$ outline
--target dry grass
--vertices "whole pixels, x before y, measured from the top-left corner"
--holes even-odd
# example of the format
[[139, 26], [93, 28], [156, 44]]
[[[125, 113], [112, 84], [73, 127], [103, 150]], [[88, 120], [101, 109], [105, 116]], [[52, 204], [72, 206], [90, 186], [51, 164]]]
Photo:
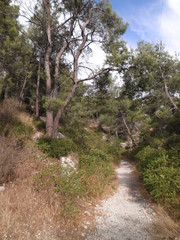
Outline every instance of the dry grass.
[[[81, 233], [82, 215], [70, 220], [70, 219], [61, 218], [60, 212], [61, 200], [57, 194], [50, 189], [39, 190], [34, 187], [33, 177], [45, 167], [49, 167], [50, 163], [49, 159], [41, 154], [43, 153], [34, 147], [31, 141], [29, 141], [27, 137], [23, 135], [22, 131], [15, 134], [12, 130], [17, 124], [21, 124], [23, 132], [27, 125], [33, 128], [33, 119], [23, 112], [19, 111], [17, 100], [11, 99], [7, 99], [0, 107], [0, 184], [5, 184], [5, 191], [0, 192], [0, 239], [15, 240], [33, 240], [40, 239], [44, 240], [67, 239], [78, 239]], [[82, 209], [86, 209], [84, 202]], [[26, 134], [29, 136], [29, 130]], [[21, 133], [23, 137], [19, 137]]]
[[76, 239], [81, 239], [85, 238], [80, 236], [83, 230], [82, 226], [84, 221], [88, 221], [88, 216], [84, 216], [84, 213], [89, 205], [83, 202], [80, 202], [81, 206], [82, 214], [73, 219], [62, 218], [60, 214], [61, 202], [59, 195], [55, 193], [50, 189], [39, 190], [34, 187], [33, 176], [42, 170], [44, 166], [48, 167], [50, 163], [49, 159], [42, 155], [40, 151], [31, 146], [23, 148], [22, 153], [15, 154], [20, 157], [18, 163], [14, 168], [16, 174], [16, 178], [5, 185], [5, 191], [0, 193], [0, 239], [5, 240], [46, 240], [67, 239], [65, 240]]
[[167, 239], [175, 239], [178, 235], [180, 239], [180, 226], [172, 220], [164, 210], [162, 207], [158, 206], [155, 207], [156, 214], [155, 231], [156, 229], [157, 236], [167, 236]]
[[54, 230], [53, 227], [53, 216], [51, 207], [49, 207], [44, 198], [43, 198], [34, 192], [31, 186], [22, 182], [22, 184], [16, 184], [12, 183], [5, 192], [1, 193], [0, 198], [0, 206], [2, 210], [0, 214], [0, 234], [1, 232], [0, 238], [3, 239], [55, 239], [52, 234]]
[[33, 117], [31, 116], [27, 113], [22, 111], [22, 113], [21, 111], [18, 115], [18, 119], [26, 125], [28, 125], [32, 127], [33, 127]]
[[32, 127], [32, 118], [28, 116], [29, 115], [19, 110], [18, 101], [15, 99], [6, 99], [0, 106], [0, 184], [10, 181], [14, 180], [16, 176], [15, 167], [19, 162], [24, 161], [24, 157], [26, 156], [26, 150], [24, 150], [25, 141], [29, 138], [31, 133]]
[[17, 139], [13, 137], [6, 137], [2, 136], [0, 139], [0, 184], [10, 181], [14, 180], [16, 174], [15, 173], [15, 168], [16, 164], [24, 158], [24, 154], [22, 150], [18, 145]]
[[64, 229], [64, 221], [60, 217], [59, 210], [60, 206], [60, 202], [55, 193], [47, 192], [38, 192], [34, 187], [33, 180], [32, 176], [41, 168], [40, 160], [36, 159], [39, 153], [31, 150], [26, 149], [24, 153], [26, 157], [25, 162], [20, 162], [16, 168], [16, 173], [17, 177], [16, 180], [5, 185], [5, 191], [0, 193], [0, 239], [10, 239], [19, 240], [23, 239], [28, 240], [42, 239], [45, 240], [58, 239], [63, 233], [62, 229]]
[[7, 98], [9, 99], [5, 99], [1, 105], [0, 108], [0, 116], [6, 115], [7, 117], [7, 115], [11, 117], [13, 116], [11, 115], [17, 116], [19, 112], [18, 108], [19, 110], [19, 107], [18, 100], [14, 98]]

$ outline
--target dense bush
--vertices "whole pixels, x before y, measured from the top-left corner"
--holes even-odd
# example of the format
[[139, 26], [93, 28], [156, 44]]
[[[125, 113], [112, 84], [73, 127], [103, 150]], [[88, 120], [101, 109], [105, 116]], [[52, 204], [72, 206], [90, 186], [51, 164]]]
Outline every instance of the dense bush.
[[180, 161], [177, 149], [172, 149], [168, 151], [161, 148], [157, 149], [150, 146], [146, 146], [141, 151], [140, 150], [136, 156], [139, 160], [138, 166], [140, 168], [144, 183], [149, 193], [159, 202], [163, 203], [167, 206], [171, 206], [176, 208], [180, 208]]
[[88, 134], [89, 136], [89, 131], [85, 128], [83, 127], [85, 126], [81, 126], [77, 123], [76, 125], [74, 124], [64, 127], [66, 128], [60, 129], [60, 133], [61, 132], [66, 136], [73, 140], [73, 142], [79, 146], [85, 147], [85, 139]]
[[169, 149], [174, 147], [178, 148], [180, 154], [180, 135], [174, 134], [172, 135], [171, 136], [167, 138], [166, 143], [166, 148], [168, 148]]
[[73, 140], [74, 143], [78, 146], [77, 150], [80, 154], [95, 148], [101, 150], [104, 154], [108, 155], [109, 160], [112, 162], [118, 163], [120, 162], [120, 158], [123, 151], [123, 150], [120, 146], [120, 141], [117, 139], [111, 137], [108, 141], [103, 140], [102, 136], [102, 132], [91, 131], [82, 127], [76, 126], [71, 127], [67, 128], [64, 130], [64, 134]]
[[46, 122], [44, 121], [39, 120], [35, 120], [34, 122], [34, 126], [35, 126], [37, 130], [42, 131], [44, 131], [46, 128]]
[[76, 150], [76, 146], [71, 139], [67, 138], [58, 139], [49, 137], [47, 136], [45, 136], [41, 138], [37, 141], [38, 146], [42, 149], [42, 151], [47, 153], [50, 157], [53, 157], [58, 158], [62, 156], [66, 156], [70, 153]]

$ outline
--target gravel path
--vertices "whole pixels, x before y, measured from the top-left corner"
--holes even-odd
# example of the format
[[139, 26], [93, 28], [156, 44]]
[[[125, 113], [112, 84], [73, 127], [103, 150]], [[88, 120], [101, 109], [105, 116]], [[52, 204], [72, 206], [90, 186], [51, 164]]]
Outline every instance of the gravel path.
[[156, 233], [155, 224], [156, 213], [154, 211], [151, 207], [150, 203], [141, 195], [140, 190], [140, 184], [134, 171], [134, 166], [130, 163], [122, 159], [120, 167], [116, 170], [118, 175], [119, 182], [119, 186], [117, 192], [111, 197], [109, 199], [103, 200], [100, 206], [96, 206], [96, 212], [98, 213], [96, 217], [96, 229], [89, 234], [86, 239], [89, 240], [126, 240], [165, 239], [171, 239], [163, 236], [162, 235], [157, 237]]

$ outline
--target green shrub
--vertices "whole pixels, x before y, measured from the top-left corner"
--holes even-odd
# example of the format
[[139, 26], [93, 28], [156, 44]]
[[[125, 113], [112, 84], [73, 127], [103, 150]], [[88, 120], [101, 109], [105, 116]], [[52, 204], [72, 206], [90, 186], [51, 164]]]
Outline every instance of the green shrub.
[[140, 151], [136, 154], [136, 158], [140, 159], [139, 160], [138, 166], [140, 166], [140, 168], [142, 171], [147, 168], [151, 165], [153, 160], [159, 157], [161, 154], [162, 149], [157, 149], [151, 147], [151, 146], [147, 146], [145, 147]]
[[64, 135], [73, 140], [73, 141], [78, 147], [77, 151], [79, 152], [84, 151], [89, 147], [86, 144], [85, 140], [85, 136], [89, 134], [82, 126], [80, 128], [77, 124], [77, 126], [72, 125], [74, 126], [68, 127], [66, 129], [62, 129], [60, 130]]
[[179, 169], [172, 167], [161, 166], [161, 167], [154, 168], [152, 169], [148, 169], [144, 172], [143, 177], [145, 185], [150, 194], [158, 201], [164, 202], [166, 204], [180, 205], [180, 178]]
[[46, 128], [46, 123], [43, 121], [39, 120], [35, 120], [34, 122], [34, 126], [35, 126], [37, 130], [42, 131], [44, 131]]
[[169, 149], [176, 147], [179, 151], [180, 153], [180, 135], [174, 134], [173, 135], [167, 138], [166, 143], [166, 147]]
[[163, 203], [167, 206], [171, 206], [175, 208], [180, 207], [180, 163], [178, 151], [175, 149], [171, 149], [170, 151], [166, 151], [163, 149], [156, 149], [149, 146], [145, 146], [136, 156], [139, 160], [138, 166], [140, 168], [144, 183], [149, 193], [159, 202]]
[[110, 160], [106, 154], [101, 150], [95, 148], [90, 150], [88, 155], [92, 157], [94, 157], [98, 159], [98, 161], [101, 160], [99, 161], [110, 162]]
[[79, 209], [77, 199], [82, 198], [89, 199], [93, 197], [100, 196], [104, 191], [106, 186], [112, 184], [112, 180], [114, 177], [114, 171], [112, 166], [112, 162], [115, 157], [119, 158], [119, 153], [115, 152], [115, 143], [111, 146], [109, 142], [103, 140], [101, 134], [85, 130], [85, 129], [76, 128], [60, 129], [66, 137], [61, 139], [53, 139], [48, 137], [44, 137], [38, 140], [38, 144], [42, 150], [52, 157], [64, 156], [72, 151], [77, 152], [79, 159], [78, 167], [78, 172], [71, 171], [66, 174], [66, 170], [60, 166], [56, 165], [44, 170], [40, 174], [36, 179], [36, 186], [44, 188], [48, 188], [53, 187], [54, 191], [60, 195], [61, 207], [61, 214], [66, 215], [72, 215], [78, 212]]
[[90, 131], [86, 130], [84, 127], [76, 126], [71, 127], [67, 128], [64, 130], [64, 134], [73, 140], [73, 141], [78, 147], [77, 151], [81, 154], [81, 153], [88, 152], [92, 149], [97, 149], [103, 152], [107, 157], [108, 154], [108, 159], [113, 162], [118, 163], [119, 163], [121, 154], [123, 152], [121, 147], [120, 146], [120, 142], [116, 139], [118, 138], [113, 138], [111, 137], [108, 141], [104, 141], [102, 137], [102, 132], [98, 132]]
[[51, 157], [58, 158], [62, 156], [66, 156], [71, 152], [76, 151], [76, 146], [71, 139], [66, 138], [58, 139], [45, 136], [45, 137], [40, 138], [37, 142], [38, 146]]
[[109, 145], [106, 149], [107, 154], [108, 154], [112, 157], [112, 161], [115, 163], [119, 164], [120, 163], [120, 159], [123, 152], [123, 149], [119, 147], [113, 145]]

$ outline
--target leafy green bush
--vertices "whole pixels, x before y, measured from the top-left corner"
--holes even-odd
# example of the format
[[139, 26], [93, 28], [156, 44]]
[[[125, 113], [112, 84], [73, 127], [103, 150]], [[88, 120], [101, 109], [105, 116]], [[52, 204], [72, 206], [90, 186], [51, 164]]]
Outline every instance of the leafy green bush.
[[73, 127], [72, 126], [59, 130], [67, 137], [60, 139], [53, 139], [49, 137], [44, 137], [38, 140], [38, 144], [42, 150], [52, 157], [64, 156], [71, 152], [75, 152], [78, 156], [79, 160], [77, 172], [71, 171], [66, 174], [66, 170], [60, 166], [56, 165], [44, 170], [40, 174], [36, 179], [36, 185], [39, 187], [46, 188], [53, 187], [54, 191], [60, 195], [61, 207], [61, 214], [67, 215], [76, 213], [79, 209], [77, 200], [80, 198], [87, 198], [89, 199], [93, 197], [100, 196], [104, 191], [107, 185], [112, 185], [112, 180], [114, 177], [114, 171], [112, 166], [112, 162], [120, 158], [119, 147], [118, 143], [114, 141], [107, 142], [102, 139], [102, 133], [98, 133], [87, 129], [81, 128], [78, 125]]
[[73, 140], [73, 141], [78, 147], [78, 151], [84, 150], [88, 148], [88, 146], [86, 146], [85, 140], [85, 136], [89, 134], [88, 131], [86, 131], [81, 125], [81, 127], [77, 125], [78, 126], [73, 125], [73, 126], [65, 128], [60, 130], [64, 135]]
[[97, 149], [101, 150], [104, 154], [108, 155], [109, 160], [112, 162], [118, 163], [120, 162], [120, 158], [122, 154], [123, 150], [120, 146], [120, 141], [115, 138], [111, 137], [108, 141], [104, 141], [102, 137], [102, 132], [99, 132], [89, 131], [83, 128], [80, 128], [76, 126], [73, 127], [75, 128], [70, 127], [70, 128], [65, 129], [64, 134], [70, 138], [74, 140], [73, 141], [78, 147], [77, 151], [81, 154], [82, 153], [90, 151], [92, 149]]
[[46, 129], [46, 123], [44, 121], [36, 120], [34, 121], [34, 125], [37, 129], [37, 130], [41, 131]]
[[155, 197], [155, 199], [162, 202], [166, 204], [180, 205], [180, 178], [179, 169], [172, 167], [163, 166], [159, 166], [159, 167], [151, 169], [148, 169], [144, 172], [143, 177], [145, 185], [148, 191], [151, 195]]
[[51, 157], [58, 158], [62, 156], [66, 156], [71, 152], [76, 150], [76, 146], [71, 139], [66, 138], [58, 139], [45, 136], [41, 138], [37, 141], [38, 146]]
[[176, 147], [176, 149], [177, 147], [180, 153], [180, 135], [174, 134], [173, 135], [167, 138], [166, 142], [166, 146], [168, 149]]
[[107, 155], [108, 153], [111, 157], [113, 162], [118, 164], [120, 163], [120, 159], [123, 152], [123, 149], [119, 147], [113, 145], [109, 145], [106, 149]]
[[144, 168], [145, 169], [150, 167], [154, 159], [158, 158], [161, 154], [161, 151], [163, 150], [152, 148], [151, 146], [147, 146], [143, 148], [141, 148], [143, 149], [136, 154], [136, 158], [140, 159], [139, 160], [139, 164], [138, 164], [143, 172]]
[[175, 148], [168, 151], [161, 148], [159, 149], [152, 148], [151, 146], [145, 146], [136, 156], [139, 160], [138, 166], [140, 168], [144, 183], [149, 193], [159, 202], [163, 203], [167, 206], [171, 206], [176, 208], [180, 206], [180, 161], [178, 152]]

